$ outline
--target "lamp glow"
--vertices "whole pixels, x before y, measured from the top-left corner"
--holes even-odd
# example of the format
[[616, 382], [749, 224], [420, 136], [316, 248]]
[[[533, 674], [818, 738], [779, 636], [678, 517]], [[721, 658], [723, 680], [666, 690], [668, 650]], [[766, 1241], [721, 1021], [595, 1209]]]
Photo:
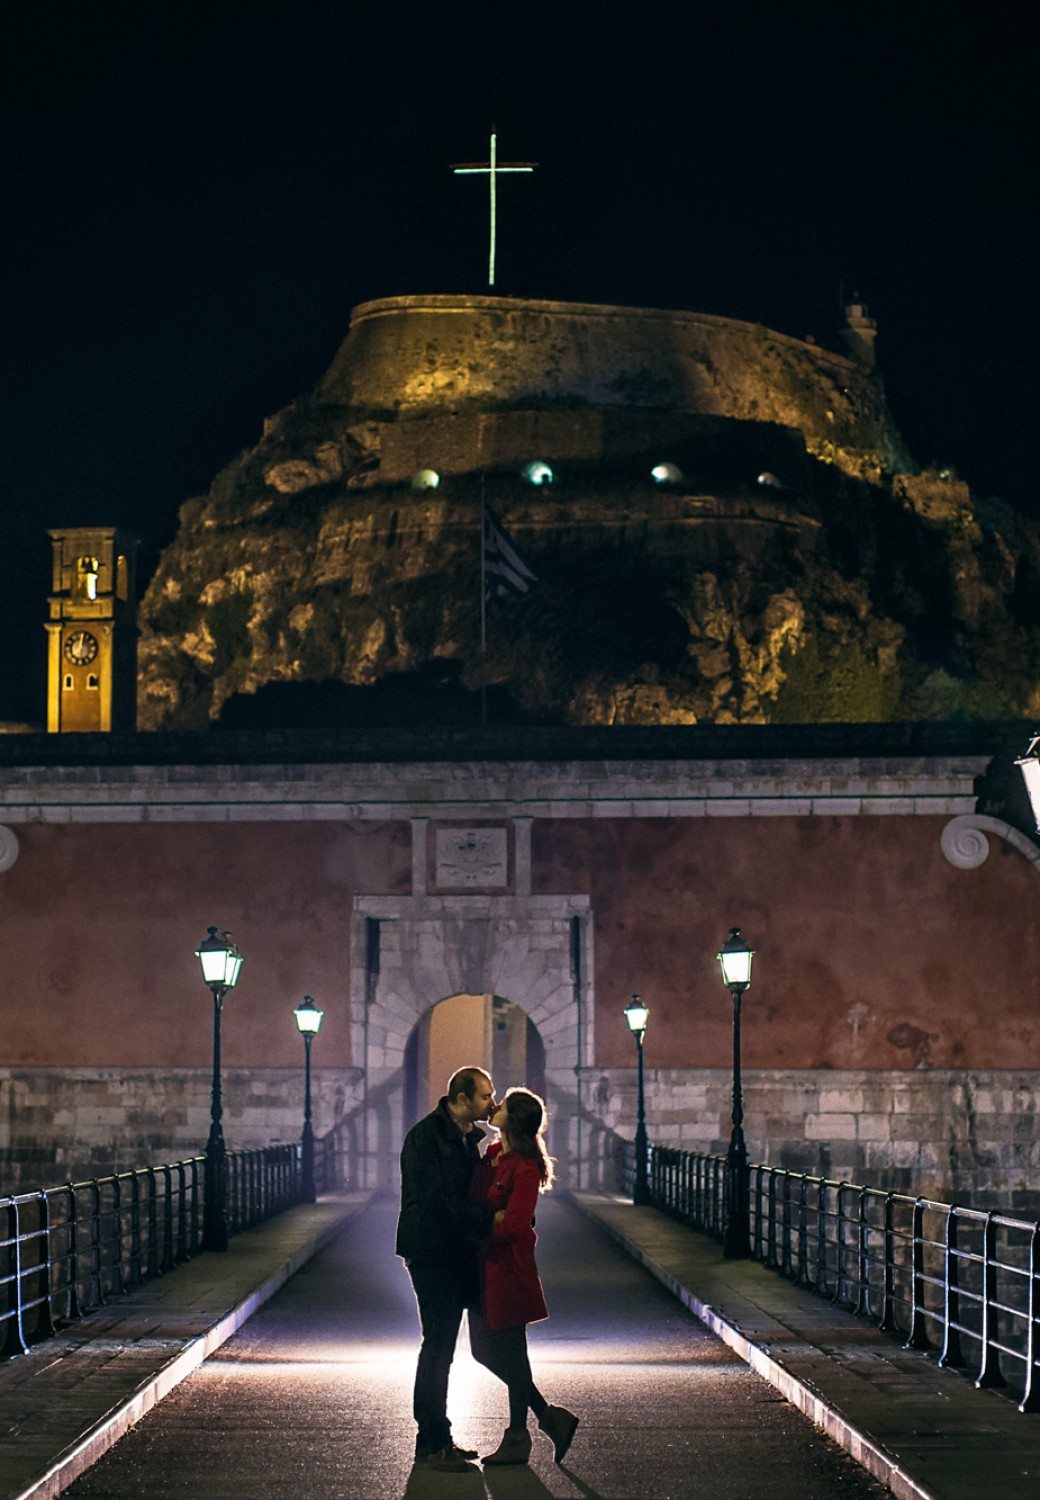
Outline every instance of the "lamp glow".
[[302, 1001], [294, 1009], [294, 1014], [299, 1032], [304, 1036], [315, 1035], [319, 1032], [323, 1019], [324, 1011], [317, 1006], [313, 996], [304, 996]]
[[206, 937], [195, 951], [200, 961], [204, 982], [210, 987], [229, 989], [236, 987], [243, 961], [242, 956], [230, 933], [226, 931], [219, 937], [217, 926], [210, 926]]
[[634, 1034], [644, 1033], [647, 1027], [649, 1012], [649, 1008], [641, 1002], [641, 997], [637, 994], [633, 994], [629, 1005], [625, 1007], [624, 1012], [630, 1031]]
[[1038, 832], [1040, 832], [1040, 753], [1037, 748], [1040, 743], [1040, 733], [1033, 736], [1024, 756], [1016, 759], [1015, 763], [1021, 770]]
[[721, 967], [724, 984], [731, 989], [746, 990], [750, 985], [751, 966], [754, 953], [743, 939], [739, 928], [735, 927], [730, 930], [729, 939], [716, 955]]

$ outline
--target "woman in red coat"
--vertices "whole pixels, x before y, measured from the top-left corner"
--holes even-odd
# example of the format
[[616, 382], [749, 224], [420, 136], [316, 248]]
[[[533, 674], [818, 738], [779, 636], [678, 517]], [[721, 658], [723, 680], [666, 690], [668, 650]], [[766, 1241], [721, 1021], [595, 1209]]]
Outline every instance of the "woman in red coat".
[[527, 1426], [528, 1408], [553, 1443], [556, 1463], [562, 1463], [579, 1421], [567, 1408], [549, 1405], [532, 1381], [526, 1339], [526, 1325], [548, 1316], [534, 1255], [536, 1241], [534, 1218], [538, 1194], [551, 1188], [553, 1172], [543, 1139], [546, 1118], [543, 1100], [524, 1088], [510, 1089], [490, 1120], [500, 1133], [500, 1141], [489, 1147], [472, 1180], [471, 1200], [494, 1211], [493, 1227], [481, 1246], [481, 1309], [468, 1312], [472, 1355], [508, 1386], [510, 1423], [497, 1450], [483, 1459], [484, 1464], [526, 1464], [533, 1444]]

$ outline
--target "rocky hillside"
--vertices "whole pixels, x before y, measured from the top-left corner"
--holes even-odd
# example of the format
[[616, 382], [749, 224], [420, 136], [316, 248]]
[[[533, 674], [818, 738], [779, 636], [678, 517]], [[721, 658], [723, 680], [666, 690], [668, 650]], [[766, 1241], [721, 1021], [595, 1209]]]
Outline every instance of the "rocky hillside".
[[[639, 381], [624, 393], [582, 330], [564, 340], [576, 372], [599, 360], [594, 390], [572, 375], [552, 387], [490, 377], [488, 339], [453, 340], [449, 353], [414, 328], [376, 358], [367, 327], [352, 367], [350, 338], [319, 389], [270, 421], [261, 441], [218, 476], [209, 493], [183, 506], [179, 536], [164, 555], [143, 601], [139, 723], [151, 730], [324, 714], [356, 721], [422, 722], [466, 717], [488, 683], [498, 717], [582, 723], [805, 722], [1027, 717], [1040, 711], [1040, 532], [998, 502], [978, 499], [950, 472], [911, 473], [875, 379], [838, 355], [786, 353], [784, 340], [759, 330], [774, 352], [760, 362], [743, 324], [737, 343], [720, 320], [717, 343], [683, 344], [683, 385], [665, 393], [642, 345]], [[488, 607], [486, 653], [481, 653], [479, 516], [483, 494], [538, 575], [528, 597]], [[555, 482], [538, 487], [524, 481], [522, 459], [547, 461]], [[409, 402], [387, 410], [395, 357]], [[414, 376], [417, 364], [440, 371], [435, 388]], [[420, 470], [440, 476], [436, 489], [416, 486]], [[775, 391], [780, 356], [787, 372], [782, 404]], [[667, 460], [666, 482], [654, 482], [650, 469]], [[737, 381], [735, 349], [751, 366]], [[469, 366], [479, 371], [478, 388], [466, 388]], [[373, 368], [384, 396], [372, 404]], [[681, 364], [673, 338], [668, 369]]]

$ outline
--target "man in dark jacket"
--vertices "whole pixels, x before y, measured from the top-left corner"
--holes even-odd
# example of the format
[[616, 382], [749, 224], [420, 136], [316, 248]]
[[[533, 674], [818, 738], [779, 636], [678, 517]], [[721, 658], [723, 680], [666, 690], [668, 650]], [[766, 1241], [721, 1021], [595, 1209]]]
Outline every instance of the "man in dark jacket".
[[479, 1284], [476, 1245], [492, 1226], [492, 1211], [470, 1203], [468, 1196], [483, 1133], [474, 1127], [495, 1112], [492, 1078], [481, 1068], [467, 1067], [455, 1072], [436, 1108], [407, 1132], [401, 1155], [402, 1195], [395, 1252], [405, 1260], [417, 1300], [422, 1336], [414, 1389], [413, 1412], [418, 1426], [416, 1459], [450, 1472], [466, 1471], [475, 1452], [455, 1448], [446, 1411], [448, 1379], [463, 1311], [478, 1300]]

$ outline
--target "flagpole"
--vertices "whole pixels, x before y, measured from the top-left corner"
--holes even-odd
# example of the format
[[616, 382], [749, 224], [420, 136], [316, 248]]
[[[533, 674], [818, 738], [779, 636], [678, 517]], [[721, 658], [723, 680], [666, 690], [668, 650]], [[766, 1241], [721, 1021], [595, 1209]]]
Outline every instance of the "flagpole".
[[479, 539], [481, 566], [480, 564], [480, 641], [481, 663], [481, 719], [482, 729], [486, 729], [487, 723], [486, 683], [487, 679], [486, 640], [486, 617], [487, 591], [486, 568], [486, 520], [485, 471], [481, 468], [480, 534]]

